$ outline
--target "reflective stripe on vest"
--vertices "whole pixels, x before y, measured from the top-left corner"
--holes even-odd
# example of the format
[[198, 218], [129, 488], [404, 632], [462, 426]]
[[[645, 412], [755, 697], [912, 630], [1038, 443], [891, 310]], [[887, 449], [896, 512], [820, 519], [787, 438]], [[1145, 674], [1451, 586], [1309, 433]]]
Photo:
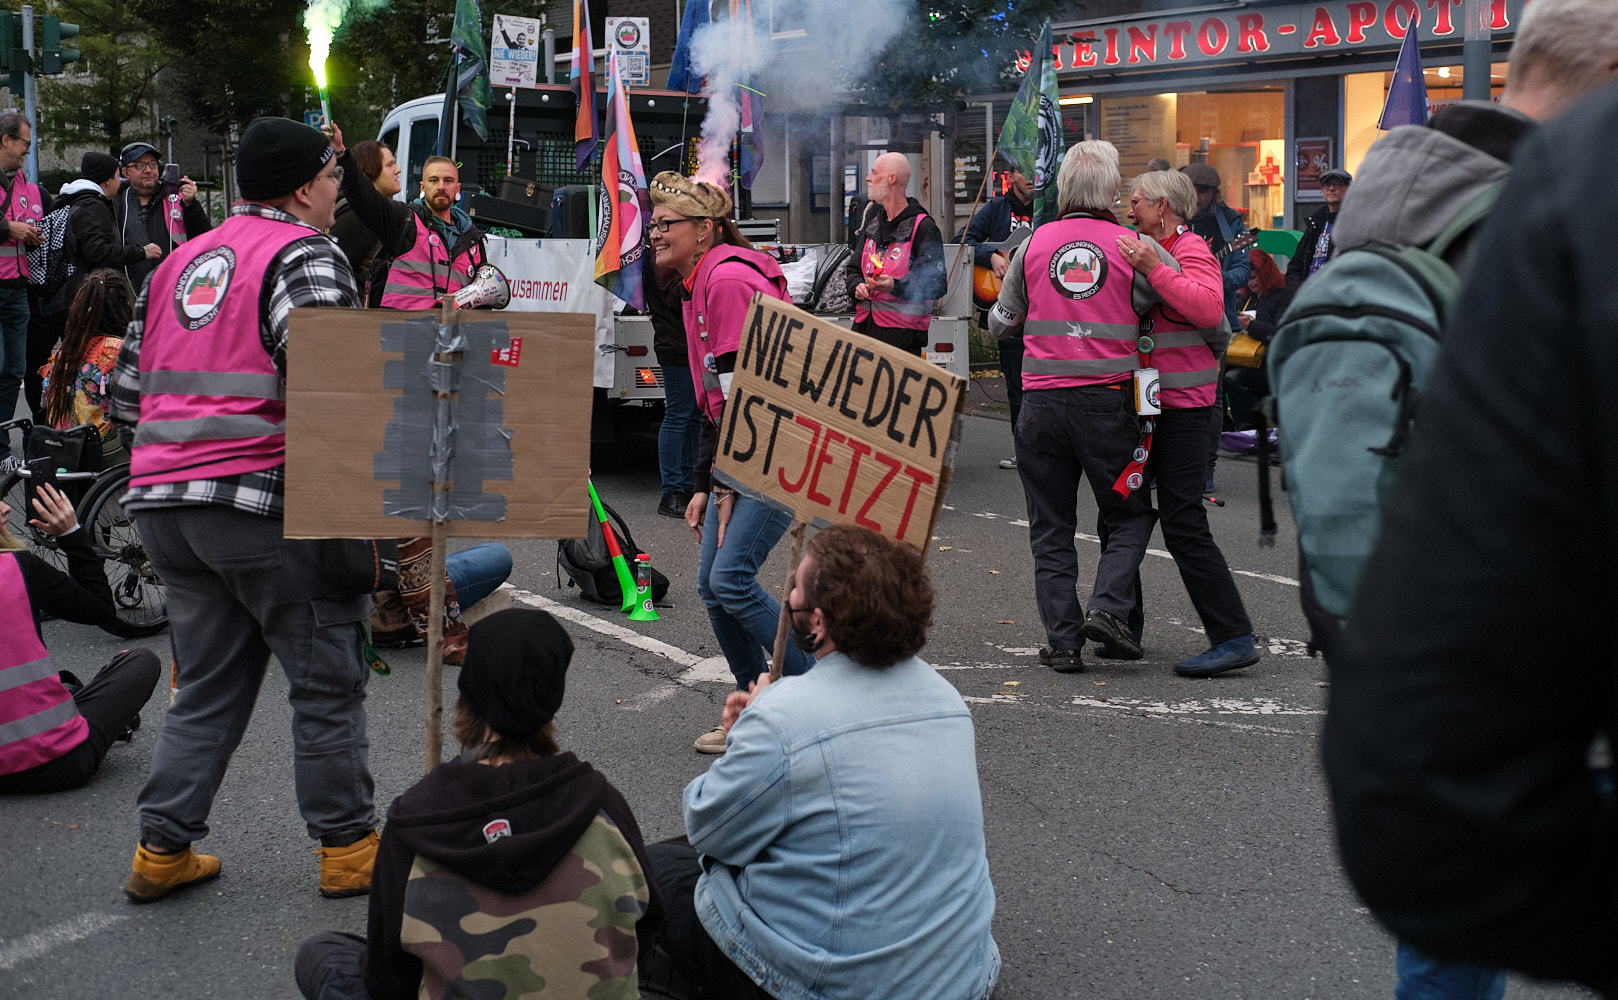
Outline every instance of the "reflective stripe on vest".
[[448, 257], [449, 248], [440, 235], [413, 212], [416, 229], [416, 240], [409, 249], [392, 262], [383, 289], [381, 305], [388, 308], [409, 309], [432, 308], [440, 296], [453, 293], [469, 283], [472, 275], [481, 261], [476, 243], [452, 262]]
[[[11, 195], [6, 204], [3, 218], [6, 222], [17, 221], [37, 226], [42, 222], [43, 214], [40, 195], [37, 187], [24, 179], [20, 170], [14, 177]], [[5, 280], [28, 277], [27, 248], [21, 240], [12, 239], [8, 236], [0, 245], [0, 280]]]
[[1130, 231], [1106, 220], [1082, 216], [1061, 219], [1034, 230], [1020, 262], [1028, 298], [1028, 313], [1023, 325], [1023, 389], [1033, 390], [1117, 383], [1139, 367], [1137, 344], [1141, 324], [1133, 305], [1134, 271], [1117, 249], [1117, 237]]
[[[1217, 396], [1218, 365], [1216, 356], [1208, 345], [1203, 331], [1190, 325], [1183, 316], [1165, 304], [1152, 307], [1147, 317], [1154, 346], [1151, 363], [1160, 373], [1160, 405], [1164, 410], [1207, 407], [1215, 404]], [[1177, 234], [1165, 247], [1172, 258], [1176, 249], [1183, 253], [1211, 253], [1200, 236], [1186, 230]], [[1177, 260], [1165, 263], [1176, 270], [1181, 270]]]
[[70, 694], [62, 684], [35, 629], [33, 611], [21, 570], [13, 553], [0, 553], [0, 633], [8, 637], [0, 651], [0, 774], [16, 773], [54, 760], [83, 743], [89, 732], [87, 722], [80, 716]]
[[214, 230], [191, 240], [160, 263], [150, 280], [145, 330], [139, 354], [141, 410], [132, 453], [132, 486], [226, 477], [275, 468], [285, 461], [285, 405], [281, 378], [260, 336], [260, 303], [265, 274], [287, 245], [314, 233], [308, 227], [252, 215], [236, 215]]
[[[874, 313], [878, 326], [926, 331], [937, 300], [930, 299], [909, 301], [886, 291], [873, 291], [870, 301], [858, 303], [856, 310], [856, 321], [863, 321]], [[867, 237], [863, 247], [860, 265], [862, 274], [867, 281], [877, 276], [889, 276], [897, 281], [908, 276], [919, 226], [925, 215], [917, 213], [909, 240], [879, 247], [874, 239]]]

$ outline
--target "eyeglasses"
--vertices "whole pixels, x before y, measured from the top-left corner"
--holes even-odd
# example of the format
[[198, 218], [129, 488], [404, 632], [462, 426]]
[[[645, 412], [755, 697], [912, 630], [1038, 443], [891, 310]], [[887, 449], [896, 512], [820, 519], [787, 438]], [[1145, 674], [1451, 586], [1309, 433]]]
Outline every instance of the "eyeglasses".
[[141, 172], [155, 172], [159, 170], [159, 164], [154, 160], [141, 160], [127, 165], [127, 169], [132, 169]]
[[667, 234], [671, 227], [680, 223], [698, 221], [694, 219], [686, 217], [679, 217], [679, 218], [660, 220], [652, 220], [650, 224], [651, 229], [661, 234]]
[[31, 138], [26, 140], [19, 137], [15, 137], [6, 135], [0, 137], [8, 141], [13, 141], [21, 143], [25, 152], [31, 150]]
[[330, 176], [332, 180], [336, 181], [340, 184], [344, 174], [344, 167], [338, 166], [333, 168], [333, 172]]

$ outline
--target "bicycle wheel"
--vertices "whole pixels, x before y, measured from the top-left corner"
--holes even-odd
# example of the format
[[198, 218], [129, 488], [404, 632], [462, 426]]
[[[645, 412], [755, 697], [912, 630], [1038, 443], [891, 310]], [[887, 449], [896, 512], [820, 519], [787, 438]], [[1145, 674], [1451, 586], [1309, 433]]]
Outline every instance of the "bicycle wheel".
[[0, 478], [0, 499], [11, 509], [5, 519], [6, 530], [14, 538], [26, 544], [29, 551], [54, 568], [65, 571], [67, 566], [66, 555], [61, 552], [53, 538], [34, 528], [28, 523], [33, 513], [28, 505], [27, 480], [13, 473]]
[[124, 638], [138, 638], [162, 632], [168, 625], [166, 590], [146, 556], [142, 542], [132, 520], [120, 504], [129, 482], [129, 466], [121, 466], [104, 473], [96, 479], [80, 506], [80, 521], [98, 555], [102, 557], [116, 607], [116, 619], [102, 626], [106, 631]]

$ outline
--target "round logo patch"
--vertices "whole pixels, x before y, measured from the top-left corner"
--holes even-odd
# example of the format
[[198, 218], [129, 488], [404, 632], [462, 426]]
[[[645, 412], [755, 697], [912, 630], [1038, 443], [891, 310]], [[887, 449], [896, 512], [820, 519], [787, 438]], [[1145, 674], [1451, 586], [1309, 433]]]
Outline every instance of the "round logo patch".
[[1107, 259], [1101, 248], [1090, 241], [1082, 240], [1065, 244], [1052, 256], [1048, 268], [1048, 277], [1053, 288], [1059, 295], [1074, 300], [1083, 300], [1099, 292], [1105, 284], [1107, 269]]
[[234, 274], [236, 259], [233, 250], [227, 246], [221, 246], [196, 258], [184, 269], [176, 286], [174, 301], [176, 320], [188, 330], [197, 330], [213, 320], [222, 306]]
[[1144, 480], [1143, 474], [1139, 472], [1130, 473], [1126, 481], [1127, 487], [1132, 491], [1140, 488]]
[[626, 20], [620, 20], [616, 28], [616, 39], [620, 48], [625, 49], [634, 49], [640, 44], [641, 38], [640, 28], [634, 21]]
[[1137, 463], [1145, 463], [1148, 457], [1148, 453], [1144, 447], [1137, 446], [1133, 453], [1133, 461]]

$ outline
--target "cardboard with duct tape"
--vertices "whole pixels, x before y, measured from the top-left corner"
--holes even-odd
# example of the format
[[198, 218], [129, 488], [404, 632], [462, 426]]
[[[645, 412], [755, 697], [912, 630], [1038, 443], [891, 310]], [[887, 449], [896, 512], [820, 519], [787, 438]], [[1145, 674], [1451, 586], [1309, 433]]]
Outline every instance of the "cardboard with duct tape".
[[[385, 511], [412, 511], [432, 501], [426, 452], [434, 438], [432, 391], [419, 371], [432, 351], [436, 313], [299, 308], [290, 314], [288, 350], [285, 536], [301, 538], [411, 537], [428, 534], [430, 518]], [[446, 523], [449, 536], [492, 538], [582, 538], [589, 520], [588, 474], [595, 317], [585, 314], [464, 312], [456, 319], [468, 347], [457, 364], [452, 433], [442, 435], [454, 453], [453, 482], [437, 489], [458, 498]], [[421, 384], [401, 389], [406, 377]]]
[[964, 412], [966, 381], [923, 359], [773, 299], [755, 296], [748, 315], [723, 416], [714, 470], [717, 479], [809, 523], [862, 525], [925, 552], [952, 473]]

